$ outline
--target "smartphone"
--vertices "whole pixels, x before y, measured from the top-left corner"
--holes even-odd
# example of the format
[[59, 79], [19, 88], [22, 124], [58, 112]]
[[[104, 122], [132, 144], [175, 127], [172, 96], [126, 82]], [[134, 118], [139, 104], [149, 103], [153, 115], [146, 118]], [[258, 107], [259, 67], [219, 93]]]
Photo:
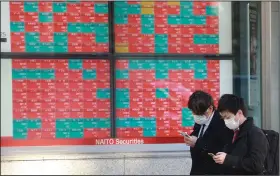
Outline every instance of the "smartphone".
[[190, 138], [190, 135], [185, 132], [180, 132], [181, 135], [185, 137]]
[[216, 154], [210, 153], [208, 153], [209, 156], [214, 157], [215, 155]]

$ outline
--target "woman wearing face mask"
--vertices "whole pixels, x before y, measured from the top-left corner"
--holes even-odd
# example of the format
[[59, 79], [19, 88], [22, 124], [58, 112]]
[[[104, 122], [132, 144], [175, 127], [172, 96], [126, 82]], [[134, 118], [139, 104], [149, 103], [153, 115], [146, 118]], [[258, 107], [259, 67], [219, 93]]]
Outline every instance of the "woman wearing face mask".
[[233, 132], [226, 127], [224, 121], [222, 120], [220, 115], [215, 109], [213, 98], [208, 93], [201, 91], [196, 91], [189, 97], [188, 107], [192, 112], [195, 123], [192, 134], [190, 134], [190, 137], [185, 137], [185, 143], [190, 147], [192, 159], [192, 166], [190, 174], [193, 175], [214, 175], [223, 174], [221, 165], [215, 163], [211, 156], [207, 153], [216, 153], [223, 150], [226, 145], [230, 143], [233, 135]]
[[232, 140], [232, 144], [227, 147], [226, 152], [218, 152], [213, 158], [215, 162], [224, 166], [226, 172], [223, 174], [236, 175], [256, 175], [261, 174], [264, 170], [264, 162], [268, 152], [268, 142], [266, 137], [260, 128], [255, 126], [251, 117], [246, 117], [246, 110], [245, 105], [243, 99], [231, 94], [223, 95], [219, 101], [218, 110], [225, 122], [225, 125], [230, 129], [234, 131], [234, 135]]

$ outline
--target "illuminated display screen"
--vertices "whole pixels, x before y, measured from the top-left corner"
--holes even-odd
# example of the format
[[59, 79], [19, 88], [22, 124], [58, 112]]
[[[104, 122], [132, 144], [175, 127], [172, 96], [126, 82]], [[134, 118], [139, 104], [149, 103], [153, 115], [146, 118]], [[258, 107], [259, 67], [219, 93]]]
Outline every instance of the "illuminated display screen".
[[72, 52], [108, 52], [109, 45], [108, 10], [108, 2], [91, 2], [87, 1], [81, 2], [77, 1], [73, 2], [59, 1], [55, 2], [45, 1], [39, 2], [21, 1], [19, 2], [10, 2], [10, 21], [11, 43], [11, 52], [42, 52], [46, 53], [53, 52], [63, 53]]
[[58, 60], [53, 59], [47, 60], [17, 59], [13, 59], [12, 65], [13, 97], [13, 137], [17, 139], [43, 139], [66, 138], [101, 138], [110, 137], [110, 128], [111, 124], [110, 119], [110, 77], [109, 72], [110, 68], [109, 61], [103, 60], [60, 59]]
[[115, 50], [119, 53], [173, 53], [196, 54], [204, 54], [202, 53], [214, 54], [219, 53], [219, 9], [218, 2], [200, 2], [182, 1], [178, 2], [172, 1], [148, 1], [119, 1], [114, 3]]
[[180, 135], [178, 131], [190, 131], [194, 124], [192, 113], [187, 107], [189, 96], [196, 90], [203, 90], [209, 92], [214, 98], [216, 105], [220, 94], [220, 74], [219, 61], [209, 60], [165, 60], [117, 60], [116, 80], [116, 114], [117, 137], [175, 137]]

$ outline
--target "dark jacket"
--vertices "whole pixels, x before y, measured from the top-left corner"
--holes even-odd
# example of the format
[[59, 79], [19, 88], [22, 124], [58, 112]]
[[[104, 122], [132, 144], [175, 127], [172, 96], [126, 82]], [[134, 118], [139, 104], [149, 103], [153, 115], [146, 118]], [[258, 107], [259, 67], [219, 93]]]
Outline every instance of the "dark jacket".
[[[197, 139], [195, 146], [190, 148], [192, 160], [192, 166], [190, 174], [193, 175], [213, 175], [222, 174], [222, 166], [218, 164], [215, 163], [211, 156], [208, 155], [208, 153], [212, 153], [216, 154], [218, 152], [224, 151], [223, 150], [227, 144], [230, 144], [233, 136], [233, 131], [228, 129], [225, 125], [224, 120], [221, 119], [220, 115], [216, 110], [211, 121], [208, 127], [203, 136], [203, 137]], [[198, 136], [201, 126], [202, 125], [195, 124], [193, 133], [190, 135], [197, 136]]]
[[269, 145], [266, 137], [260, 128], [256, 127], [253, 122], [253, 118], [248, 117], [246, 121], [239, 127], [239, 132], [236, 139], [233, 144], [229, 145], [226, 150], [227, 155], [223, 164], [225, 168], [225, 174], [236, 175], [257, 175], [262, 173], [264, 169], [264, 162], [268, 152]]

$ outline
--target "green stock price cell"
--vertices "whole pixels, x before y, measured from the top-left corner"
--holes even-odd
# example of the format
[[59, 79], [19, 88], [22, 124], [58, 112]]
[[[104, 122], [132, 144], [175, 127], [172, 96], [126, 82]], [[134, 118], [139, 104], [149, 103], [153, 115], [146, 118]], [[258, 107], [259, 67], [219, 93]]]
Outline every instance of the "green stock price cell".
[[[83, 138], [84, 134], [85, 129], [94, 129], [102, 131], [102, 130], [107, 129], [109, 130], [111, 124], [110, 119], [98, 118], [87, 118], [73, 119], [69, 118], [67, 119], [56, 119], [55, 122], [55, 127], [52, 131], [56, 131], [56, 138]], [[41, 119], [30, 120], [24, 119], [26, 120], [14, 120], [13, 123], [14, 138], [17, 139], [26, 139], [31, 137], [29, 136], [28, 135], [30, 130], [39, 130], [40, 133], [42, 129], [42, 124]]]
[[28, 134], [30, 130], [35, 129], [41, 129], [41, 119], [16, 119], [18, 120], [13, 120], [13, 137], [16, 139], [27, 139], [29, 135]]
[[66, 119], [57, 119], [56, 122], [56, 128], [61, 129], [76, 129], [93, 128], [110, 128], [110, 119], [96, 118], [83, 118], [77, 119], [70, 118]]
[[15, 80], [19, 79], [19, 80], [23, 79], [27, 79], [34, 80], [40, 79], [44, 80], [45, 79], [55, 79], [55, 74], [53, 69], [13, 69], [12, 76], [13, 79]]

